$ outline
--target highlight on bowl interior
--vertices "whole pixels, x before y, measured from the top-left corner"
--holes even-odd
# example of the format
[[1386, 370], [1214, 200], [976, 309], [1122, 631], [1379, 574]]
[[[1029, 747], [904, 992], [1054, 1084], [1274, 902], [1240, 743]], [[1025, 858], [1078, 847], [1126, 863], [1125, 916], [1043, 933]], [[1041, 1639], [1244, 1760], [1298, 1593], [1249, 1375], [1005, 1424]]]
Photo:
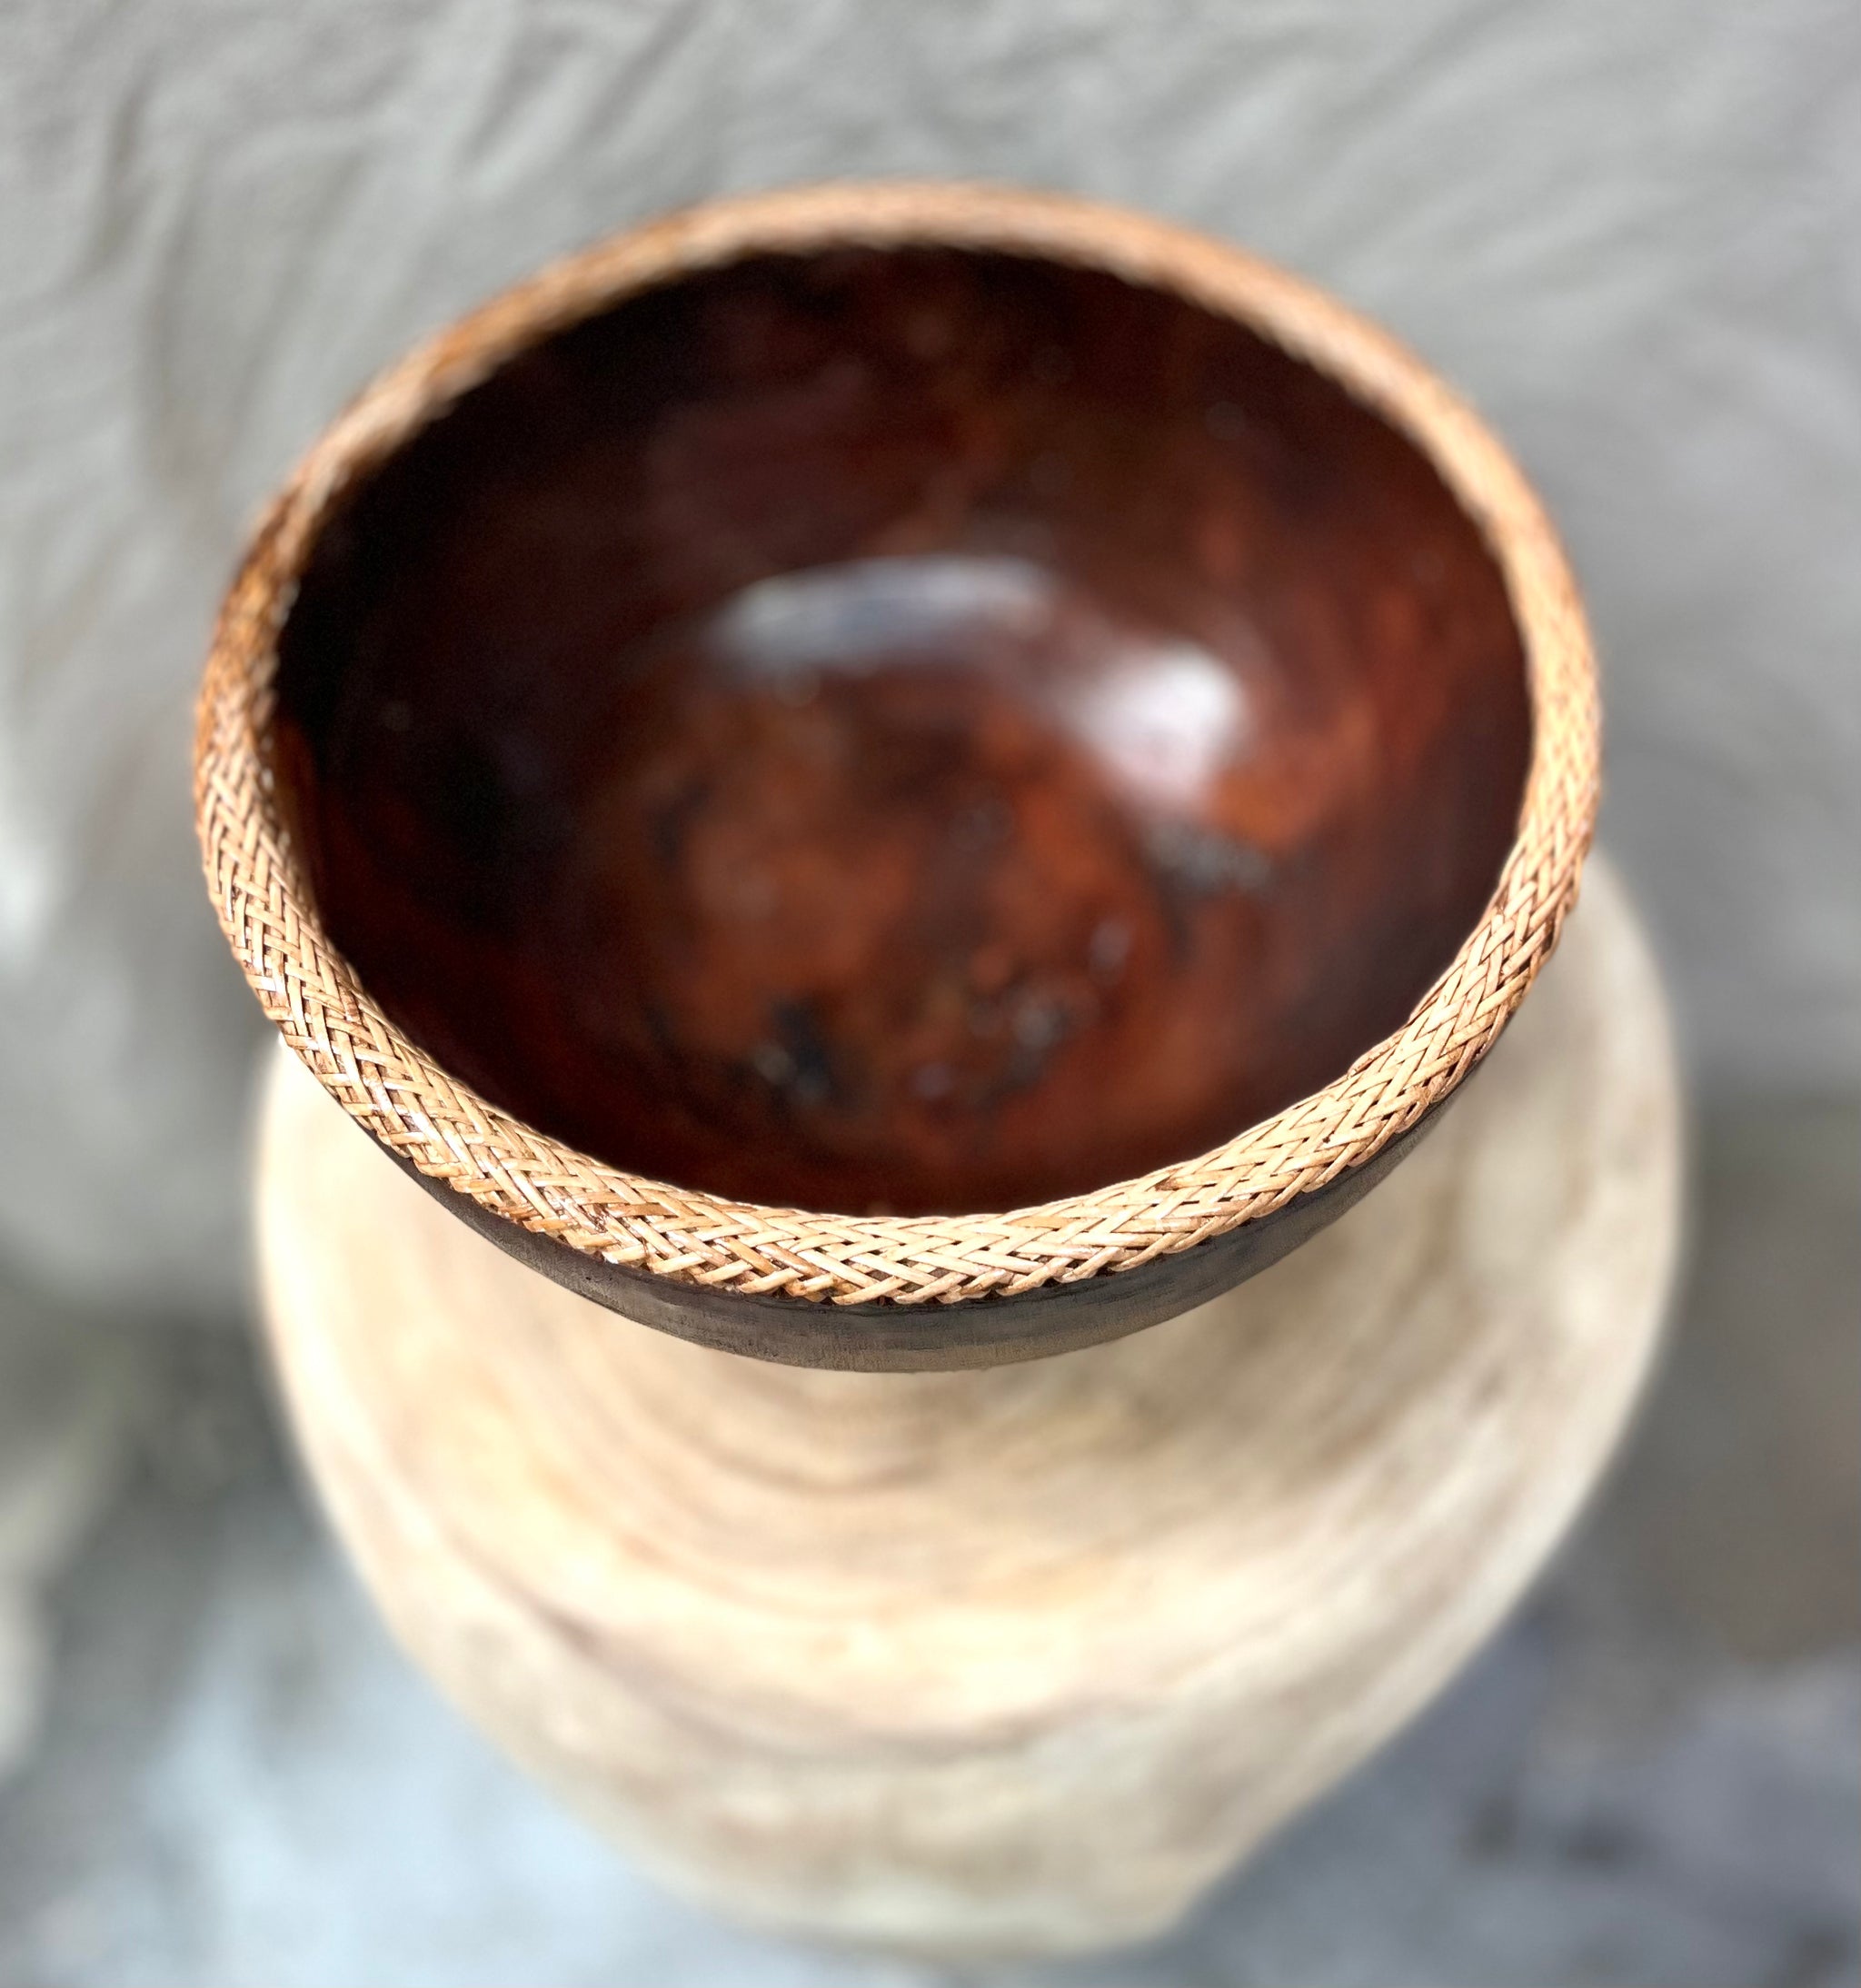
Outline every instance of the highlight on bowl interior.
[[[430, 1060], [462, 1097], [588, 1165], [548, 1177], [603, 1237], [596, 1182], [644, 1181], [676, 1206], [839, 1218], [842, 1254], [903, 1218], [993, 1218], [1181, 1171], [1176, 1205], [1254, 1221], [1373, 1154], [1453, 1088], [1522, 995], [1573, 894], [1596, 792], [1587, 641], [1554, 540], [1498, 444], [1420, 366], [1335, 304], [1222, 246], [1130, 216], [1030, 196], [849, 189], [729, 206], [571, 263], [479, 315], [365, 397], [289, 490], [245, 576], [270, 611], [255, 632], [229, 608], [203, 709], [203, 757], [262, 759], [264, 828], [331, 958], [406, 1052]], [[997, 1295], [1152, 1260], [1140, 1193], [1123, 1194], [1132, 1247], [937, 1287], [935, 1297]], [[735, 1269], [727, 1247], [680, 1277], [797, 1297], [861, 1296], [772, 1256]], [[296, 968], [261, 963], [238, 853], [202, 813], [222, 911], [256, 984]], [[458, 1188], [462, 1161], [409, 1123], [400, 1158]], [[1433, 1000], [1443, 1005], [1405, 1064], [1388, 1048]], [[1280, 1178], [1249, 1135], [1284, 1118]], [[383, 1135], [379, 1097], [344, 1099]]]

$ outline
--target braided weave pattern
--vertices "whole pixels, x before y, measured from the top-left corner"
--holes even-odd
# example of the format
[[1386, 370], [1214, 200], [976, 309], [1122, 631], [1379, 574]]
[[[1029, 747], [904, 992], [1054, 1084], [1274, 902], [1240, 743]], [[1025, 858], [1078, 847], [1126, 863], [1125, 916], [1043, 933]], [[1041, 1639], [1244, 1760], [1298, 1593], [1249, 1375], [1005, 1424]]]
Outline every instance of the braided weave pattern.
[[[226, 938], [267, 1014], [299, 1057], [354, 1119], [418, 1171], [513, 1222], [592, 1256], [690, 1285], [836, 1304], [952, 1305], [1124, 1272], [1233, 1230], [1366, 1163], [1448, 1096], [1490, 1048], [1552, 949], [1576, 895], [1597, 804], [1599, 732], [1593, 660], [1581, 607], [1556, 538], [1521, 474], [1472, 412], [1393, 341], [1316, 291], [1241, 253], [1158, 222], [1083, 203], [964, 186], [826, 187], [722, 204], [662, 222], [547, 270], [441, 334], [377, 382], [315, 445], [266, 513], [223, 607], [199, 699], [194, 800], [207, 881]], [[943, 1218], [822, 1215], [736, 1202], [606, 1167], [503, 1113], [431, 1060], [375, 1007], [325, 935], [273, 796], [269, 739], [278, 631], [323, 518], [341, 490], [512, 353], [636, 289], [750, 252], [905, 241], [997, 248], [1086, 263], [1184, 295], [1240, 321], [1333, 376], [1418, 444], [1484, 533], [1505, 577], [1528, 658], [1535, 736], [1518, 835], [1485, 915], [1405, 1024], [1326, 1087], [1199, 1157], [1083, 1195], [1001, 1213]]]

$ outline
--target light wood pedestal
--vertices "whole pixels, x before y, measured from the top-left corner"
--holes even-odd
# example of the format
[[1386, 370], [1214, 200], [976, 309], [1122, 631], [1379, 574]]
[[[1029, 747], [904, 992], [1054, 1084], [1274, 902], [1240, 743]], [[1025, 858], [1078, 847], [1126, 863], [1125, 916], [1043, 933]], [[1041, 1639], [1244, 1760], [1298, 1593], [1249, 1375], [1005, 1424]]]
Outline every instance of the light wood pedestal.
[[706, 1350], [628, 1323], [516, 1265], [399, 1173], [281, 1049], [269, 1084], [258, 1178], [264, 1302], [286, 1399], [311, 1472], [360, 1571], [407, 1649], [458, 1705], [645, 1867], [731, 1914], [793, 1933], [944, 1953], [1087, 1949], [1161, 1928], [1255, 1844], [1409, 1719], [1492, 1630], [1565, 1530], [1609, 1457], [1651, 1360], [1675, 1259], [1682, 1168], [1677, 1087], [1659, 984], [1619, 885], [1598, 861], [1563, 945], [1485, 1069], [1391, 1178], [1301, 1251], [1219, 1301], [1128, 1339], [1028, 1365], [942, 1374], [865, 1374], [781, 1368]]

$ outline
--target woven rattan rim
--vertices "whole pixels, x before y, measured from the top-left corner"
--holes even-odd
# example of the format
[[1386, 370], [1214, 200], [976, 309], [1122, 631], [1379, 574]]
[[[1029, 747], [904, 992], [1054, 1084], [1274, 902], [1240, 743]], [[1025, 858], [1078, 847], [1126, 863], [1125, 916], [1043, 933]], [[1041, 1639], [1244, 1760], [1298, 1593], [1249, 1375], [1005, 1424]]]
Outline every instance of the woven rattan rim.
[[[1553, 532], [1521, 473], [1476, 414], [1385, 333], [1303, 283], [1228, 245], [1129, 212], [1069, 199], [965, 185], [886, 184], [804, 189], [721, 203], [667, 218], [548, 268], [428, 342], [373, 384], [314, 445], [265, 513], [221, 611], [198, 706], [194, 796], [206, 877], [224, 929], [265, 1011], [298, 1056], [353, 1118], [416, 1171], [504, 1218], [592, 1257], [692, 1287], [833, 1304], [955, 1305], [1117, 1275], [1235, 1230], [1364, 1165], [1446, 1098], [1491, 1047], [1550, 952], [1576, 896], [1597, 802], [1599, 730], [1592, 651], [1578, 596]], [[1534, 742], [1517, 837], [1483, 917], [1407, 1022], [1329, 1085], [1203, 1155], [1095, 1191], [997, 1214], [932, 1217], [821, 1215], [733, 1201], [612, 1168], [524, 1125], [439, 1068], [376, 1008], [327, 937], [274, 800], [267, 748], [279, 627], [332, 500], [453, 400], [522, 347], [636, 291], [747, 253], [911, 243], [1009, 250], [1100, 268], [1232, 316], [1334, 378], [1419, 446], [1485, 536], [1503, 574], [1527, 655]]]

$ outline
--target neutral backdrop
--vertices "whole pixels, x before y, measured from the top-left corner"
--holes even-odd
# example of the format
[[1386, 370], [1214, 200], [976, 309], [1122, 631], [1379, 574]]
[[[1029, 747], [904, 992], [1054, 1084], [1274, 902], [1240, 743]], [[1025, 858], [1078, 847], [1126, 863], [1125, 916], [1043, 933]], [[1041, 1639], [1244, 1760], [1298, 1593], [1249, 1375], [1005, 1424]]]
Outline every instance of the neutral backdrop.
[[661, 209], [725, 190], [848, 174], [960, 174], [1068, 188], [1140, 204], [1239, 239], [1308, 273], [1390, 324], [1485, 406], [1550, 500], [1586, 583], [1607, 668], [1610, 839], [1655, 927], [1697, 1073], [1707, 1087], [1811, 1089], [1861, 1068], [1856, 767], [1861, 738], [1861, 7], [1808, 0], [1218, 0], [1171, 5], [1080, 0], [0, 0], [0, 1258], [75, 1297], [165, 1307], [229, 1307], [240, 1287], [240, 1138], [257, 1016], [224, 955], [196, 875], [185, 776], [191, 694], [216, 595], [256, 505], [323, 422], [408, 342], [550, 256]]

